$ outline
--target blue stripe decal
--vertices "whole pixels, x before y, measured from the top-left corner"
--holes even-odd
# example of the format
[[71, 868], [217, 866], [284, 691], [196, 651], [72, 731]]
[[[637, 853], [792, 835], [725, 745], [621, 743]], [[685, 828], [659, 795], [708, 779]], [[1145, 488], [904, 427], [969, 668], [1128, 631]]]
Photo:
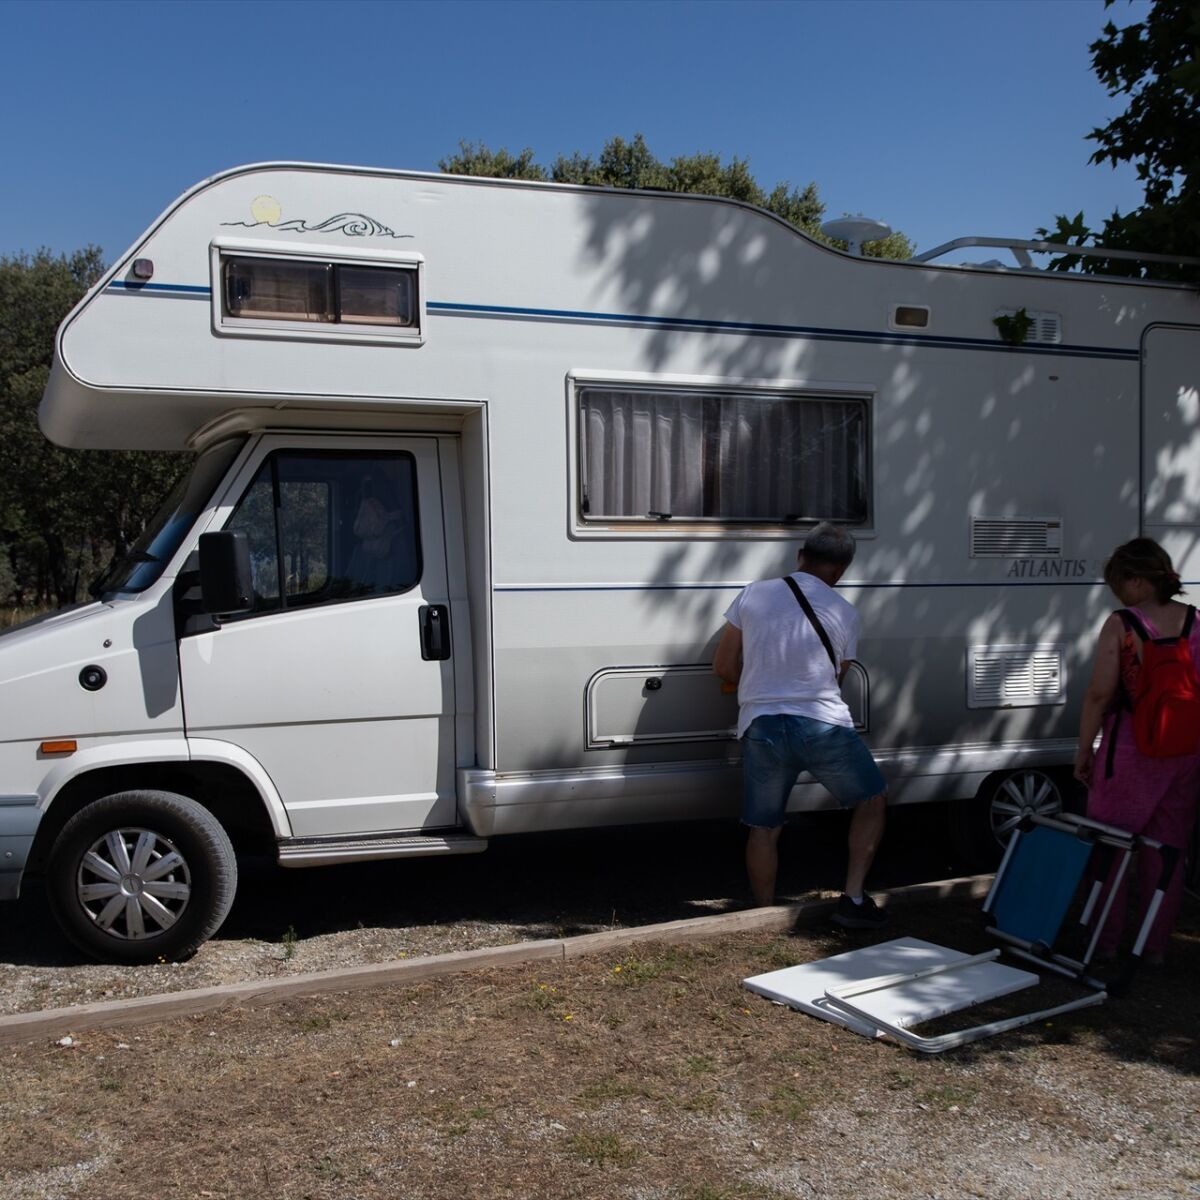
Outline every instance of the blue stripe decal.
[[[1043, 587], [1104, 587], [1103, 580], [1083, 580], [1079, 581], [1048, 578], [1044, 580], [1001, 580], [989, 582], [910, 583], [906, 582], [877, 583], [863, 582], [859, 583], [842, 581], [838, 589], [846, 591], [898, 589], [1002, 588]], [[492, 590], [497, 593], [600, 592], [607, 591], [644, 592], [648, 591], [739, 590], [748, 584], [729, 583], [725, 584], [624, 584], [528, 586], [524, 585], [496, 585]]]
[[108, 284], [106, 290], [141, 292], [182, 294], [211, 297], [211, 288], [205, 286], [145, 283], [135, 281], [122, 281], [114, 280]]
[[618, 323], [672, 329], [714, 332], [747, 333], [762, 336], [879, 344], [910, 345], [1056, 355], [1138, 361], [1139, 350], [1080, 346], [1027, 344], [1016, 346], [988, 339], [908, 334], [883, 331], [864, 331], [679, 317], [660, 317], [643, 315], [439, 302], [427, 302], [427, 310], [451, 315], [475, 315], [599, 323]]
[[[863, 331], [776, 324], [659, 316], [430, 301], [426, 306], [429, 311], [449, 315], [486, 316], [587, 323], [612, 323], [666, 329], [745, 334], [783, 338], [795, 338], [852, 343], [965, 349], [1107, 359], [1136, 362], [1139, 358], [1139, 350], [1065, 345], [1023, 344], [1016, 347], [988, 339], [896, 333], [888, 331]], [[204, 286], [146, 283], [114, 279], [105, 290], [211, 297], [211, 288]]]

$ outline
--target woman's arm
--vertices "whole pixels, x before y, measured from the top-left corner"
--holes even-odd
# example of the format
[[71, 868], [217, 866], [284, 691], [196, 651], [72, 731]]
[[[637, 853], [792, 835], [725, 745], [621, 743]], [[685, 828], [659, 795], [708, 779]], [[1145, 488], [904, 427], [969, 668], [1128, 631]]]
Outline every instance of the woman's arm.
[[1083, 703], [1074, 770], [1075, 778], [1090, 787], [1094, 758], [1094, 742], [1119, 687], [1120, 675], [1120, 648], [1123, 626], [1120, 618], [1113, 613], [1103, 625], [1097, 644], [1091, 677]]

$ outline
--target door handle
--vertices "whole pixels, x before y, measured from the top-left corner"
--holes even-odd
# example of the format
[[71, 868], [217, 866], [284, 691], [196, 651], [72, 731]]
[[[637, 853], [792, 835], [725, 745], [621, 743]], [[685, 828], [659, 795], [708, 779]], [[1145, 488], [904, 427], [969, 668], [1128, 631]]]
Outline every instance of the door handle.
[[423, 605], [419, 610], [421, 653], [422, 659], [427, 661], [448, 659], [451, 654], [449, 611], [447, 605]]

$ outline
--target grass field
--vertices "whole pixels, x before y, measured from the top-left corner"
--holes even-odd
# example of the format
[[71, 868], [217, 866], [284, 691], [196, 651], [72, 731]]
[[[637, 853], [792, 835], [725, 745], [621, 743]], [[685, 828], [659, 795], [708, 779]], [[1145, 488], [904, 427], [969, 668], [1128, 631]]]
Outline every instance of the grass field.
[[[443, 1200], [447, 1197], [628, 1198], [632, 1200], [838, 1200], [983, 1197], [993, 1200], [1200, 1196], [1200, 1046], [1193, 1012], [1200, 950], [1193, 909], [1167, 969], [1147, 973], [1133, 996], [939, 1057], [921, 1057], [769, 1003], [741, 988], [743, 977], [846, 949], [844, 936], [813, 928], [788, 937], [750, 933], [702, 944], [641, 946], [613, 955], [468, 974], [409, 986], [205, 1016], [7, 1048], [0, 1106], [0, 1194], [15, 1200], [157, 1196], [291, 1200]], [[906, 911], [891, 934], [926, 936], [968, 949], [980, 935], [973, 904], [950, 904]]]

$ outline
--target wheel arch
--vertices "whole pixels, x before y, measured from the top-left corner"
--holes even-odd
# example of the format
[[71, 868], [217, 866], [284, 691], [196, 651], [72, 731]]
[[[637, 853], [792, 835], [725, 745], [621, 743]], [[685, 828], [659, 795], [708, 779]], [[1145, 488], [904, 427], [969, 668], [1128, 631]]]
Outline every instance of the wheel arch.
[[[149, 790], [175, 793], [192, 799], [211, 813], [224, 828], [238, 854], [273, 854], [279, 837], [291, 834], [289, 825], [280, 831], [270, 798], [263, 795], [259, 786], [238, 764], [222, 759], [178, 759], [158, 761], [141, 761], [85, 767], [62, 782], [43, 804], [44, 810], [26, 866], [26, 875], [43, 875], [54, 842], [69, 820], [88, 804], [107, 795], [132, 790]], [[282, 815], [277, 794], [274, 801]]]

